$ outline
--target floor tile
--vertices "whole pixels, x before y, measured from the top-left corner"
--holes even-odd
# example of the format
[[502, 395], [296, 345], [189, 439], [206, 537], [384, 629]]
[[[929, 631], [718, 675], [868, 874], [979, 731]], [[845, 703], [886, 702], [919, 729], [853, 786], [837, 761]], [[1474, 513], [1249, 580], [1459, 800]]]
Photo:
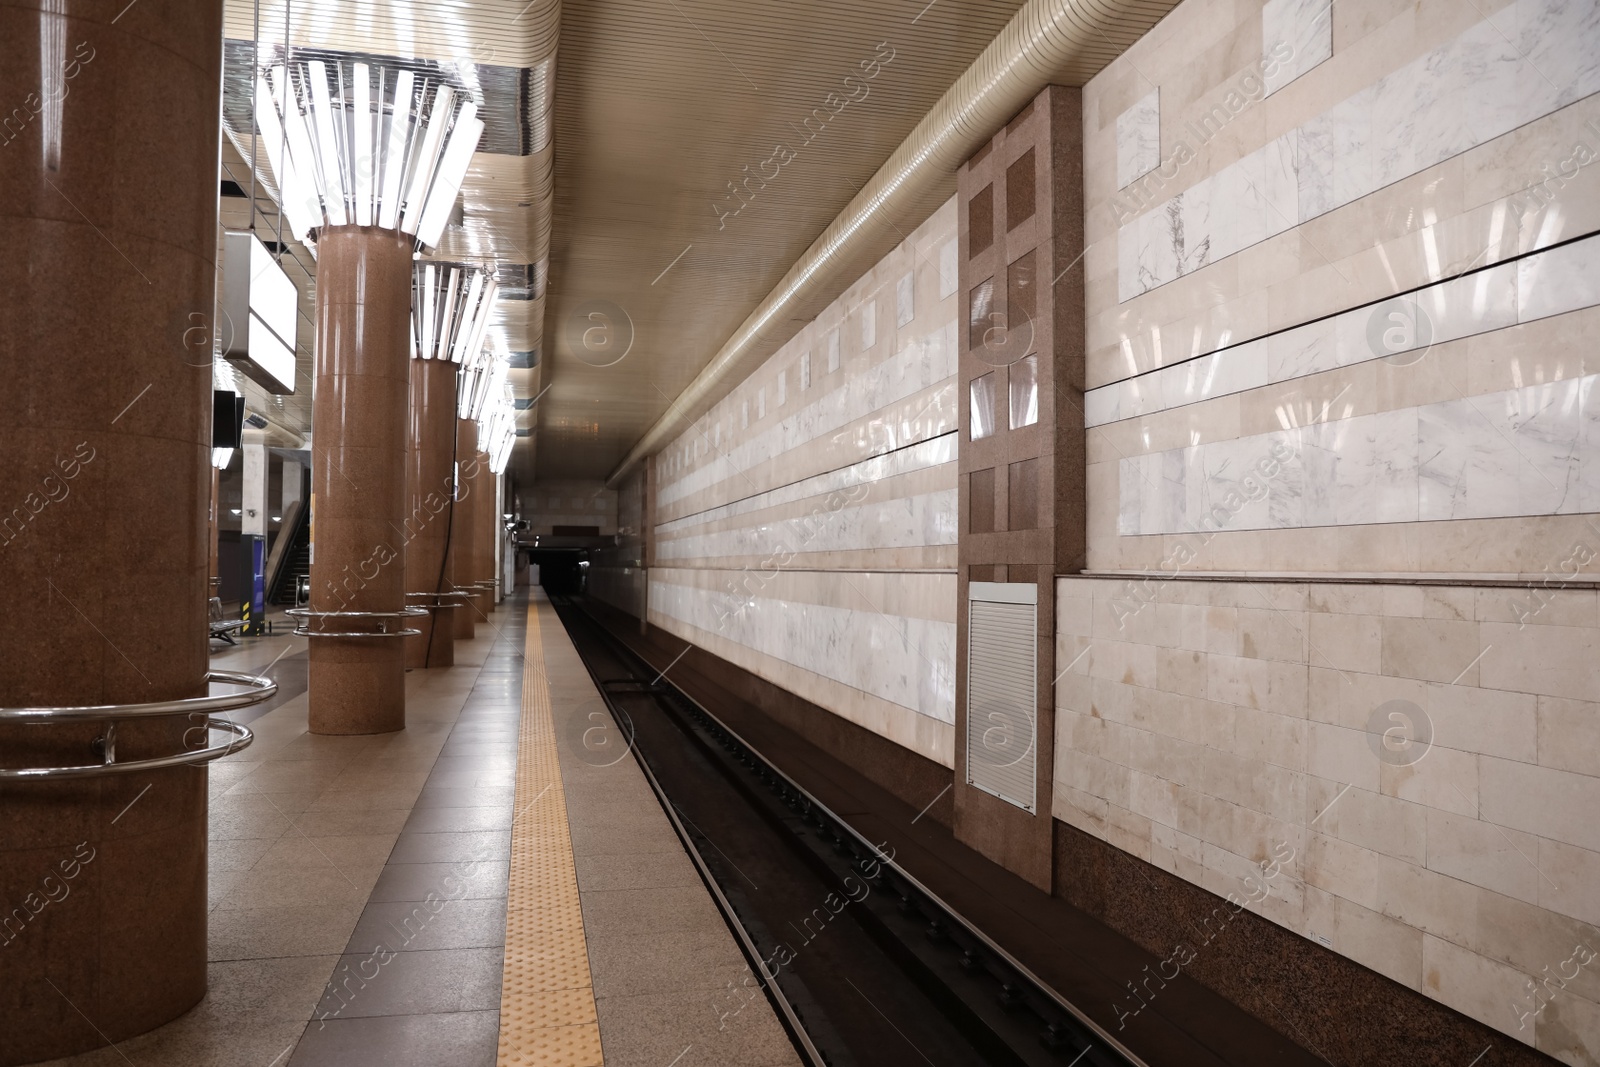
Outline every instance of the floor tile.
[[430, 894], [443, 898], [470, 899], [505, 898], [507, 890], [508, 863], [499, 862], [474, 865], [442, 863], [399, 864], [385, 867], [369, 899], [374, 902], [415, 901], [427, 900]]
[[335, 968], [313, 1018], [318, 1020], [389, 1015], [404, 1015], [483, 1010], [499, 1011], [503, 951], [497, 947], [396, 952], [346, 954]]
[[510, 830], [512, 823], [513, 808], [507, 804], [480, 808], [434, 808], [418, 809], [411, 814], [404, 827], [404, 833], [429, 833], [497, 830]]
[[362, 913], [362, 904], [300, 905], [268, 908], [220, 909], [212, 912], [209, 921], [209, 957], [213, 961], [313, 955], [337, 956], [343, 953]]
[[498, 1010], [423, 1015], [340, 1018], [310, 1025], [288, 1067], [495, 1067], [499, 1017]]
[[501, 899], [444, 899], [428, 904], [420, 902], [375, 902], [367, 905], [348, 940], [348, 952], [369, 951], [379, 943], [396, 951], [417, 951], [438, 949], [498, 947], [504, 945], [506, 902]]
[[425, 863], [456, 863], [498, 858], [509, 855], [510, 843], [510, 831], [446, 832], [423, 833], [407, 832], [400, 835], [388, 860], [392, 864]]

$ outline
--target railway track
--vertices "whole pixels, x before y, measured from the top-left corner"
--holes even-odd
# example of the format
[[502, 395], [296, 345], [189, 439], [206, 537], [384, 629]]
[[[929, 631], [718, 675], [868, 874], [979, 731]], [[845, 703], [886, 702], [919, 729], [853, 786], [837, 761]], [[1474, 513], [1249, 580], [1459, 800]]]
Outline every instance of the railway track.
[[[748, 973], [706, 1006], [723, 1026], [759, 997], [769, 1000], [806, 1063], [819, 1067], [1014, 1065], [1029, 1067], [1118, 1067], [1143, 1063], [895, 863], [892, 843], [870, 841], [773, 765], [709, 710], [688, 697], [588, 614], [579, 599], [556, 596], [552, 601], [622, 736], [606, 739], [609, 759], [632, 750], [747, 956]], [[567, 743], [583, 748], [588, 733]]]

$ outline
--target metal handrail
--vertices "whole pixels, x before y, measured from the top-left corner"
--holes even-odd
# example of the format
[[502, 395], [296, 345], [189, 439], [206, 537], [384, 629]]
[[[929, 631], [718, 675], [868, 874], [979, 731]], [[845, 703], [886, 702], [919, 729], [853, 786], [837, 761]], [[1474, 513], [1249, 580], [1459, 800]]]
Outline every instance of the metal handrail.
[[246, 693], [213, 695], [147, 703], [51, 707], [0, 707], [0, 722], [34, 722], [91, 721], [183, 714], [210, 713], [249, 706], [270, 698], [277, 690], [277, 682], [265, 677], [226, 671], [211, 671], [206, 674], [206, 682], [252, 687]]
[[395, 631], [332, 631], [310, 630], [303, 627], [297, 627], [292, 632], [294, 636], [348, 638], [396, 637], [419, 636], [423, 631], [408, 628]]
[[348, 611], [336, 611], [330, 612], [318, 611], [308, 608], [286, 609], [285, 614], [297, 618], [394, 618], [415, 616], [426, 613], [422, 609], [405, 608], [398, 612]]
[[[406, 607], [397, 612], [357, 611], [317, 611], [307, 608], [286, 609], [285, 615], [306, 620], [330, 618], [381, 619], [428, 616], [429, 609], [422, 607]], [[421, 630], [404, 628], [396, 631], [381, 630], [373, 631], [332, 631], [308, 629], [303, 622], [292, 631], [294, 636], [348, 638], [391, 637], [417, 636], [421, 634]]]
[[[174, 755], [116, 763], [113, 757], [100, 764], [80, 765], [60, 767], [0, 769], [0, 780], [27, 781], [46, 779], [76, 779], [205, 763], [248, 747], [254, 740], [254, 733], [243, 725], [226, 720], [208, 720], [205, 725], [208, 730], [221, 728], [236, 738], [222, 745], [210, 745], [202, 749], [185, 751]], [[115, 751], [107, 745], [108, 754]]]

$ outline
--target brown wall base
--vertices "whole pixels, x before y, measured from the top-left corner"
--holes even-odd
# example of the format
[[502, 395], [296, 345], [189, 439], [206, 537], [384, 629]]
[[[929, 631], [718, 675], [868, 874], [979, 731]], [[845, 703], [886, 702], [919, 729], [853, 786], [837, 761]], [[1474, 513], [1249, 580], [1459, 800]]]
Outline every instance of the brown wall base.
[[[1378, 1067], [1402, 1063], [1410, 1067], [1541, 1067], [1558, 1061], [1248, 910], [1237, 912], [1222, 898], [1072, 826], [1055, 821], [1055, 895], [1101, 921], [1164, 960], [1193, 958], [1181, 971], [1332, 1063]], [[1130, 992], [1127, 1009], [1139, 1006]]]

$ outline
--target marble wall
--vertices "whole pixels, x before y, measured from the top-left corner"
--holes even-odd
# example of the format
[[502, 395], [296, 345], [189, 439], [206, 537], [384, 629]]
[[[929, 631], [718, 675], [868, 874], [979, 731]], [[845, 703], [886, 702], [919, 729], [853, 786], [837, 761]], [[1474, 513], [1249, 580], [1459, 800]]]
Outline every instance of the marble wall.
[[[1600, 624], [1594, 591], [1600, 560], [1600, 364], [1592, 346], [1600, 313], [1600, 6], [1568, 0], [1268, 0], [1188, 0], [1084, 88], [1089, 509], [1088, 574], [1058, 579], [1062, 678], [1057, 691], [1056, 817], [1219, 893], [1231, 892], [1281, 842], [1298, 857], [1258, 906], [1269, 918], [1569, 1064], [1600, 1057], [1600, 971], [1569, 974], [1574, 943], [1600, 947], [1600, 841], [1573, 811], [1600, 800]], [[1387, 745], [1430, 729], [1424, 759], [1402, 759]]]
[[648, 574], [649, 620], [731, 662], [945, 766], [954, 765], [954, 721], [956, 484], [956, 215], [953, 201], [943, 207], [656, 457], [655, 562]]
[[612, 536], [618, 532], [618, 493], [605, 487], [601, 481], [568, 481], [564, 482], [541, 482], [522, 492], [522, 500], [530, 526], [525, 536], [552, 534], [555, 526], [594, 526], [600, 536]]
[[591, 552], [585, 590], [591, 595], [640, 619], [645, 618], [647, 610], [647, 585], [643, 523], [646, 510], [646, 472], [642, 465], [625, 478], [615, 492], [616, 526], [610, 545]]
[[[1072, 664], [1057, 684], [1056, 817], [1222, 896], [1263, 896], [1251, 910], [1568, 1064], [1593, 1064], [1600, 1053], [1600, 966], [1566, 963], [1579, 943], [1600, 951], [1600, 717], [1600, 609], [1593, 589], [1071, 578], [1058, 579], [1058, 662]], [[1262, 879], [1259, 862], [1286, 856], [1275, 876]]]

